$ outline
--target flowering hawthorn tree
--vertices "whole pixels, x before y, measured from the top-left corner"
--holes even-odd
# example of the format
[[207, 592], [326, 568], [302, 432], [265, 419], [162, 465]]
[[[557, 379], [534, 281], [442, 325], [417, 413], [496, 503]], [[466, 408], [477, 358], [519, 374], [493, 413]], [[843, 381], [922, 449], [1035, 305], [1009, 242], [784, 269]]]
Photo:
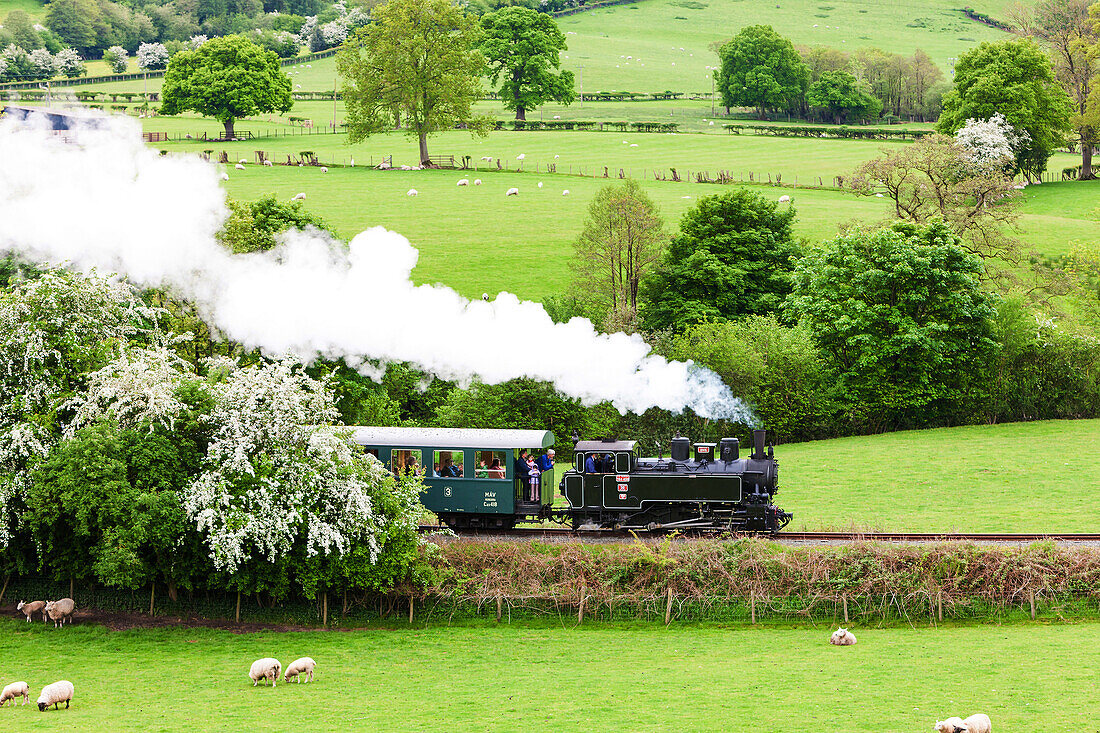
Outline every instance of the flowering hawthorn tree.
[[186, 50], [195, 50], [208, 41], [208, 36], [200, 34], [192, 36], [187, 42], [183, 43]]
[[971, 172], [981, 175], [1002, 173], [1014, 163], [1016, 152], [1029, 141], [1026, 133], [1019, 134], [1006, 120], [1000, 112], [985, 120], [968, 119], [955, 135], [955, 140], [964, 153], [964, 162]]
[[75, 49], [71, 48], [65, 48], [58, 52], [53, 58], [53, 66], [57, 73], [70, 78], [74, 78], [84, 75], [86, 71], [83, 59]]
[[169, 59], [169, 54], [164, 44], [158, 43], [142, 43], [139, 47], [137, 53], [137, 64], [139, 69], [148, 70], [162, 69], [167, 66]]
[[126, 49], [120, 46], [112, 46], [104, 52], [103, 59], [114, 73], [122, 73], [126, 72], [128, 64], [128, 54]]
[[214, 405], [210, 420], [213, 431], [202, 473], [184, 493], [185, 511], [208, 545], [216, 570], [236, 575], [247, 573], [253, 566], [337, 560], [356, 552], [369, 564], [379, 563], [388, 540], [396, 535], [414, 536], [421, 508], [414, 488], [401, 484], [372, 456], [360, 456], [341, 429], [327, 426], [337, 415], [329, 384], [310, 378], [298, 363], [286, 360], [232, 371], [213, 387]]
[[28, 60], [34, 74], [39, 78], [45, 79], [53, 76], [55, 67], [54, 62], [54, 58], [46, 48], [32, 50], [28, 55]]

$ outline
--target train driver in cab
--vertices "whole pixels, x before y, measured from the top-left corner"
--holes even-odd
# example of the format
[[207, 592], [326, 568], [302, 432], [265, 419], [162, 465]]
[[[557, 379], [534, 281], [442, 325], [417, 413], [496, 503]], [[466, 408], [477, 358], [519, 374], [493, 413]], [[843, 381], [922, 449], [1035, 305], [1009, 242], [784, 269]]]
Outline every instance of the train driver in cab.
[[597, 473], [597, 462], [595, 456], [595, 454], [589, 453], [585, 460], [585, 473]]

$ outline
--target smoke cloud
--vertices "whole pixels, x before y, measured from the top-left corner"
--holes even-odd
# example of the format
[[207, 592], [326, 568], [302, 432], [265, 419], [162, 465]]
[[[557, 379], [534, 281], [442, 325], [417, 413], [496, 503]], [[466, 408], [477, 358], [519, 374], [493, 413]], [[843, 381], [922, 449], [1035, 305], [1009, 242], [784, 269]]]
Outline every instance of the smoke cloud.
[[126, 118], [111, 118], [102, 128], [80, 130], [66, 141], [32, 125], [5, 120], [0, 127], [0, 246], [36, 261], [79, 269], [118, 272], [139, 285], [167, 288], [195, 302], [206, 320], [228, 337], [272, 355], [291, 353], [307, 361], [317, 357], [344, 358], [352, 365], [370, 360], [410, 363], [443, 379], [497, 383], [524, 376], [553, 383], [561, 393], [589, 404], [609, 400], [618, 410], [639, 413], [653, 406], [675, 411], [688, 408], [705, 417], [753, 420], [749, 409], [708, 369], [655, 356], [641, 338], [621, 333], [601, 334], [585, 318], [555, 325], [540, 304], [502, 292], [491, 302], [466, 299], [446, 286], [413, 284], [410, 275], [419, 253], [402, 235], [377, 227], [360, 233], [346, 246], [314, 231], [286, 233], [276, 251], [232, 256], [214, 238], [228, 213], [217, 167], [193, 156], [162, 156], [142, 143], [137, 125]]

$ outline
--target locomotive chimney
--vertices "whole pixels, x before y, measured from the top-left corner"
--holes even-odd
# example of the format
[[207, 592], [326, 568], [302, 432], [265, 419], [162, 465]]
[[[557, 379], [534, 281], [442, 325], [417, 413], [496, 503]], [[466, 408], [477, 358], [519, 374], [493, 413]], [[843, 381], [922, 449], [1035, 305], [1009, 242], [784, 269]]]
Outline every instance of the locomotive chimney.
[[683, 462], [689, 460], [690, 442], [687, 438], [676, 436], [671, 442], [671, 459], [674, 461]]
[[753, 431], [754, 449], [752, 457], [754, 459], [765, 459], [765, 445], [766, 431], [762, 429]]
[[725, 462], [731, 462], [739, 459], [739, 440], [736, 438], [722, 438], [720, 442], [720, 452], [721, 460]]

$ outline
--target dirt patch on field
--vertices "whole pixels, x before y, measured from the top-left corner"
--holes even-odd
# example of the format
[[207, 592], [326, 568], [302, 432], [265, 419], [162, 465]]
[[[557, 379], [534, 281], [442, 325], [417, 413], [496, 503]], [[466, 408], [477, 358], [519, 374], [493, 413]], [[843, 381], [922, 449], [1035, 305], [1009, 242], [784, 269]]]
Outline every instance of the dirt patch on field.
[[[262, 631], [314, 631], [315, 627], [299, 625], [235, 622], [224, 619], [210, 619], [193, 616], [151, 616], [130, 612], [117, 612], [94, 609], [78, 609], [73, 616], [73, 624], [98, 624], [114, 631], [137, 629], [172, 628], [205, 628], [225, 630], [237, 633], [250, 633]], [[25, 619], [22, 613], [16, 610], [15, 604], [5, 608], [16, 618]], [[36, 615], [34, 622], [41, 623], [41, 617]]]

